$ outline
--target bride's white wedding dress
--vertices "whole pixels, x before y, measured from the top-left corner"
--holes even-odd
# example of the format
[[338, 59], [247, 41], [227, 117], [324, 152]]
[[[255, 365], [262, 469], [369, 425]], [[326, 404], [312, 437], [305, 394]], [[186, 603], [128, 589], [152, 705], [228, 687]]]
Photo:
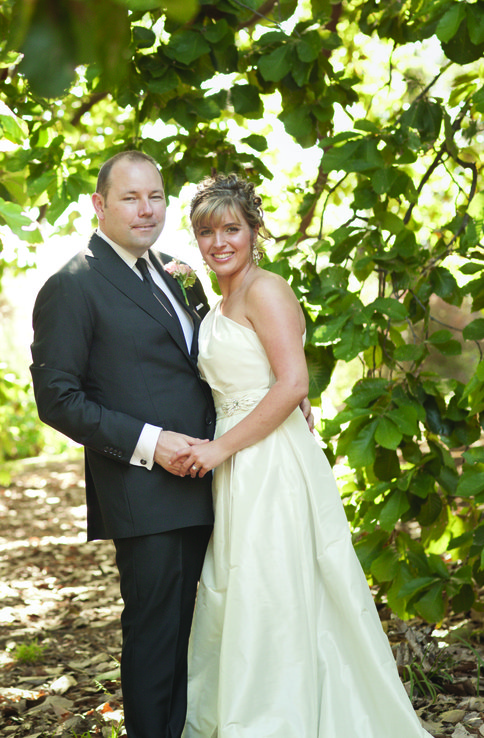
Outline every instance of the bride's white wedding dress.
[[[401, 681], [367, 583], [352, 546], [346, 517], [329, 464], [307, 426], [301, 410], [296, 409], [282, 425], [262, 441], [242, 450], [215, 470], [213, 489], [216, 523], [203, 568], [190, 644], [189, 667], [188, 716], [183, 738], [431, 738], [419, 723]], [[275, 379], [257, 333], [222, 315], [219, 304], [202, 322], [199, 341], [199, 369], [211, 387], [217, 411], [217, 437], [240, 421], [263, 397]]]

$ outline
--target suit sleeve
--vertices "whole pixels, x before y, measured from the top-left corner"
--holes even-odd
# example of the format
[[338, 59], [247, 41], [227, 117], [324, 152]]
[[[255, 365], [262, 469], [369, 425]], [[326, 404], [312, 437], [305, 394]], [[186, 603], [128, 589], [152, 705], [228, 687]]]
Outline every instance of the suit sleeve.
[[61, 272], [52, 276], [40, 291], [35, 304], [33, 316], [34, 339], [31, 347], [33, 360], [31, 371], [39, 416], [42, 421], [79, 443], [120, 462], [129, 463], [144, 425], [141, 420], [105, 407], [101, 404], [89, 398], [87, 391], [89, 360], [94, 331], [94, 323], [89, 304], [79, 282], [71, 274]]

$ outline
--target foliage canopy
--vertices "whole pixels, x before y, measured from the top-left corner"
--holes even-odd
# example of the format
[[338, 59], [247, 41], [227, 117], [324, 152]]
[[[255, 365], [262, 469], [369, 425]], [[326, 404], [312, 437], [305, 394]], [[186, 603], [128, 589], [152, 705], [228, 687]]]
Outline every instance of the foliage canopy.
[[[448, 609], [464, 611], [472, 607], [477, 589], [484, 581], [484, 449], [480, 444], [484, 405], [484, 317], [483, 191], [480, 158], [483, 136], [484, 92], [483, 79], [484, 1], [402, 0], [398, 3], [375, 0], [266, 0], [213, 0], [198, 4], [169, 0], [44, 0], [5, 0], [0, 11], [0, 124], [6, 145], [1, 152], [0, 220], [34, 248], [42, 240], [37, 224], [45, 220], [52, 225], [84, 193], [92, 192], [99, 165], [111, 154], [126, 148], [141, 148], [161, 163], [169, 197], [213, 171], [240, 171], [264, 188], [276, 245], [268, 266], [290, 281], [306, 313], [312, 402], [318, 404], [338, 362], [351, 363], [357, 379], [340, 412], [321, 426], [329, 458], [345, 457], [353, 473], [343, 481], [342, 491], [364, 569], [399, 616], [417, 615], [437, 623]], [[314, 154], [315, 174], [311, 180], [300, 166], [280, 177], [284, 151], [274, 151], [271, 136], [275, 114], [289, 136]]]

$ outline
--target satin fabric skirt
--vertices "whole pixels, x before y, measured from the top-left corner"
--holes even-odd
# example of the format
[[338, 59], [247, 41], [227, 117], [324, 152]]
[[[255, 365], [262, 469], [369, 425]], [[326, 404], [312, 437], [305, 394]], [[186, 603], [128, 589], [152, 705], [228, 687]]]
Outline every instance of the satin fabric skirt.
[[[216, 469], [214, 479], [215, 528], [207, 551], [199, 589], [189, 651], [188, 717], [183, 738], [422, 738], [431, 736], [421, 726], [403, 686], [365, 578], [353, 548], [348, 524], [329, 463], [310, 432], [299, 408], [280, 427], [261, 442], [243, 450]], [[242, 411], [217, 420], [217, 435], [221, 435], [245, 415]]]

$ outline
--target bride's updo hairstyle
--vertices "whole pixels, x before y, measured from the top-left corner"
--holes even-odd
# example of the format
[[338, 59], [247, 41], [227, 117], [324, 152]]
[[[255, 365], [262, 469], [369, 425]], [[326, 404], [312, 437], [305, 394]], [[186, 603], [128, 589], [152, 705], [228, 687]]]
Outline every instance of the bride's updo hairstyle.
[[220, 173], [212, 177], [207, 177], [198, 185], [197, 192], [191, 201], [190, 218], [195, 235], [201, 227], [218, 221], [227, 211], [234, 216], [243, 216], [253, 234], [253, 257], [256, 264], [264, 254], [264, 250], [257, 242], [257, 236], [267, 239], [271, 238], [270, 234], [264, 224], [261, 197], [255, 193], [254, 184], [233, 173], [227, 175]]

